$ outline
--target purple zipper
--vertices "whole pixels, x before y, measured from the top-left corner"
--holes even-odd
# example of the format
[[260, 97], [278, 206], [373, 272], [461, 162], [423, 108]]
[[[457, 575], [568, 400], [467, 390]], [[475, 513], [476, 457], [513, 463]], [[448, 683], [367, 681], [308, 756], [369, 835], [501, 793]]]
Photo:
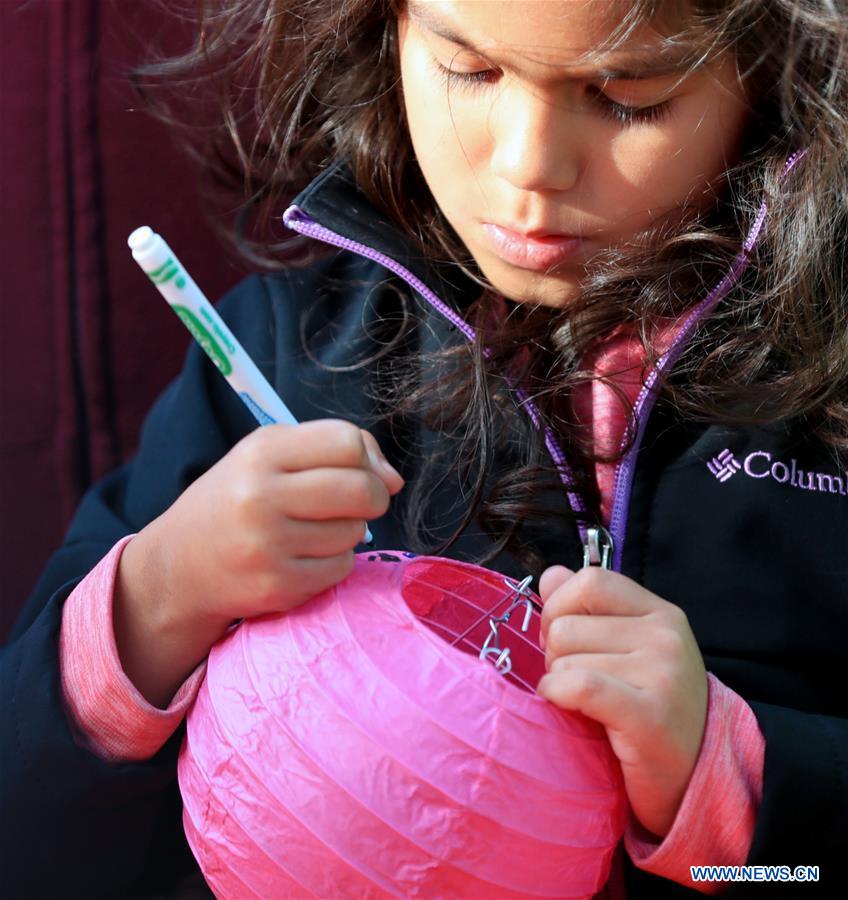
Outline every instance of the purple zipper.
[[736, 258], [730, 270], [706, 298], [697, 305], [686, 319], [668, 350], [659, 359], [647, 377], [636, 399], [633, 410], [636, 421], [636, 438], [632, 447], [616, 466], [614, 480], [613, 501], [609, 529], [613, 542], [612, 568], [620, 572], [622, 553], [637, 458], [649, 417], [657, 398], [656, 386], [660, 375], [669, 370], [681, 354], [702, 317], [725, 295], [747, 265], [748, 251], [743, 250]]
[[[613, 554], [612, 569], [620, 571], [633, 480], [637, 458], [649, 417], [657, 398], [656, 388], [659, 377], [671, 368], [684, 350], [698, 323], [727, 293], [746, 267], [764, 224], [768, 208], [764, 201], [740, 251], [727, 273], [700, 303], [689, 314], [666, 353], [661, 356], [646, 380], [634, 404], [637, 432], [633, 446], [616, 468], [614, 482], [613, 503], [609, 528], [613, 541]], [[787, 159], [780, 177], [781, 181], [807, 151], [803, 149], [794, 153]]]
[[[767, 213], [767, 205], [764, 201], [740, 252], [723, 278], [689, 314], [666, 353], [662, 355], [646, 380], [635, 402], [636, 436], [633, 446], [616, 467], [609, 533], [612, 540], [612, 569], [620, 571], [633, 480], [637, 458], [649, 417], [657, 398], [656, 386], [660, 376], [669, 370], [681, 354], [700, 320], [725, 296], [749, 262], [751, 252], [757, 241]], [[338, 234], [321, 225], [295, 204], [284, 212], [283, 222], [287, 228], [331, 245], [342, 248], [379, 263], [403, 279], [470, 340], [475, 339], [475, 330], [445, 303], [417, 277], [394, 259], [367, 246]], [[550, 427], [543, 425], [545, 443], [564, 483], [571, 508], [576, 514], [585, 513], [585, 507], [580, 497], [567, 489], [572, 473]], [[517, 396], [537, 428], [542, 424], [538, 409], [524, 391], [516, 389]], [[781, 180], [805, 154], [805, 149], [789, 156], [781, 175]], [[577, 525], [583, 547], [587, 547], [587, 527], [578, 521]]]

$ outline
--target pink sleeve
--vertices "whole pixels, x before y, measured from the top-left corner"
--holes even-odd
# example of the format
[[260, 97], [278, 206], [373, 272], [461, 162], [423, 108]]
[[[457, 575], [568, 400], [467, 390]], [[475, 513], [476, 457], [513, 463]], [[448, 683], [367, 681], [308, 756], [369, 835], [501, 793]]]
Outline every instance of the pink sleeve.
[[637, 867], [705, 893], [716, 894], [728, 888], [726, 882], [696, 883], [690, 879], [689, 865], [741, 865], [745, 863], [752, 841], [756, 817], [762, 797], [762, 788], [765, 742], [753, 712], [745, 701], [708, 672], [709, 696], [706, 726], [698, 759], [680, 808], [671, 829], [661, 843], [657, 844], [632, 819], [624, 838], [625, 848]]
[[59, 642], [60, 665], [63, 699], [66, 713], [81, 744], [103, 759], [111, 762], [144, 760], [153, 756], [174, 732], [193, 701], [205, 672], [205, 661], [194, 671], [179, 689], [166, 710], [159, 709], [149, 704], [133, 685], [122, 669], [114, 637], [112, 621], [112, 601], [117, 570], [122, 551], [134, 535], [129, 535], [118, 542], [109, 553], [77, 586], [64, 604]]

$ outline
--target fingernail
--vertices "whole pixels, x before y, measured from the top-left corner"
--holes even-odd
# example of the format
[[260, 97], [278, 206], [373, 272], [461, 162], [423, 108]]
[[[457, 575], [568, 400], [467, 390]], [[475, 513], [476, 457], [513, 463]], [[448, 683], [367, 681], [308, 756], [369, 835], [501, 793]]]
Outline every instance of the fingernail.
[[[539, 578], [539, 595], [542, 600], [544, 606], [552, 592], [549, 586], [551, 581], [547, 574], [553, 571], [557, 585], [563, 584], [576, 574], [567, 567], [561, 564], [557, 564], [544, 569]], [[557, 572], [556, 570], [562, 570]]]
[[384, 459], [380, 462], [386, 472], [393, 474], [399, 478], [404, 482], [403, 476], [386, 460]]
[[382, 470], [386, 474], [398, 476], [403, 480], [401, 475], [388, 461], [384, 456], [376, 454], [369, 450], [368, 453], [373, 468]]

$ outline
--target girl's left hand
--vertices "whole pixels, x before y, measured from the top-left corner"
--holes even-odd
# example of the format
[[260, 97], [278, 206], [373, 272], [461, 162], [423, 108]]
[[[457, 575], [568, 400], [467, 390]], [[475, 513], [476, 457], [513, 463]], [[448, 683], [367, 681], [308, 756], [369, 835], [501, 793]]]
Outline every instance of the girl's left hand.
[[536, 691], [560, 708], [579, 711], [604, 725], [612, 747], [621, 764], [630, 807], [641, 825], [658, 838], [664, 838], [672, 826], [695, 766], [705, 727], [708, 685], [704, 662], [684, 612], [617, 572], [591, 567], [573, 573], [562, 565], [546, 569], [540, 579], [540, 595], [544, 603], [541, 619], [540, 645], [546, 652], [546, 673]]

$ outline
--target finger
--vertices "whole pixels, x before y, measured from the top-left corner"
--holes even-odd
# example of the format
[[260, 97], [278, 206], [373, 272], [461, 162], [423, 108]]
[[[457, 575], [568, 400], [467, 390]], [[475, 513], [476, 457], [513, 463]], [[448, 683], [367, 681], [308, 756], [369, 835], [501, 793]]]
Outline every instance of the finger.
[[363, 541], [363, 535], [366, 524], [364, 517], [321, 520], [287, 519], [281, 529], [279, 541], [279, 552], [295, 559], [323, 559], [341, 554], [354, 548]]
[[635, 711], [639, 709], [642, 699], [642, 691], [608, 674], [590, 669], [583, 668], [546, 674], [539, 682], [536, 692], [561, 709], [578, 711], [609, 728], [617, 730], [626, 730], [628, 721], [632, 719]]
[[552, 660], [558, 656], [580, 653], [624, 653], [639, 649], [648, 645], [650, 641], [650, 625], [643, 617], [569, 615], [560, 617], [551, 622], [546, 635], [546, 657]]
[[634, 659], [634, 653], [611, 653], [580, 653], [554, 658], [548, 666], [546, 662], [547, 671], [553, 674], [581, 669], [595, 671], [618, 679], [636, 688], [643, 686], [638, 679], [638, 667]]
[[279, 471], [294, 472], [325, 467], [361, 468], [368, 469], [372, 468], [362, 429], [352, 423], [338, 419], [323, 419], [301, 423], [297, 425], [270, 425], [254, 431], [244, 440], [245, 451], [269, 459], [272, 466]]
[[[574, 575], [573, 571], [562, 565], [555, 565], [545, 570], [539, 578], [539, 594], [544, 604], [554, 591]], [[544, 618], [540, 623], [539, 640], [540, 646], [543, 651], [546, 649], [547, 629]]]
[[544, 570], [539, 579], [539, 595], [543, 602], [546, 602], [551, 593], [575, 574], [573, 571], [562, 565], [554, 565]]
[[276, 505], [289, 519], [322, 520], [346, 518], [369, 520], [382, 516], [389, 508], [390, 496], [383, 481], [369, 470], [322, 468], [278, 475], [270, 483]]
[[394, 495], [402, 488], [405, 482], [402, 476], [387, 460], [375, 438], [368, 431], [361, 429], [362, 436], [371, 465], [376, 474], [383, 480], [390, 494]]
[[620, 573], [595, 567], [587, 567], [580, 570], [552, 592], [543, 608], [540, 626], [545, 635], [552, 620], [561, 616], [579, 614], [636, 616], [649, 614], [667, 603]]
[[[637, 690], [643, 690], [643, 698], [647, 696], [660, 703], [668, 703], [676, 691], [679, 696], [679, 689], [686, 693], [691, 678], [687, 672], [659, 662], [647, 652], [632, 651], [628, 653], [595, 653], [575, 654], [556, 658], [545, 666], [548, 672], [554, 674], [583, 669], [598, 672], [617, 679]], [[696, 677], [693, 683], [698, 687], [706, 681], [705, 674], [703, 681]]]

